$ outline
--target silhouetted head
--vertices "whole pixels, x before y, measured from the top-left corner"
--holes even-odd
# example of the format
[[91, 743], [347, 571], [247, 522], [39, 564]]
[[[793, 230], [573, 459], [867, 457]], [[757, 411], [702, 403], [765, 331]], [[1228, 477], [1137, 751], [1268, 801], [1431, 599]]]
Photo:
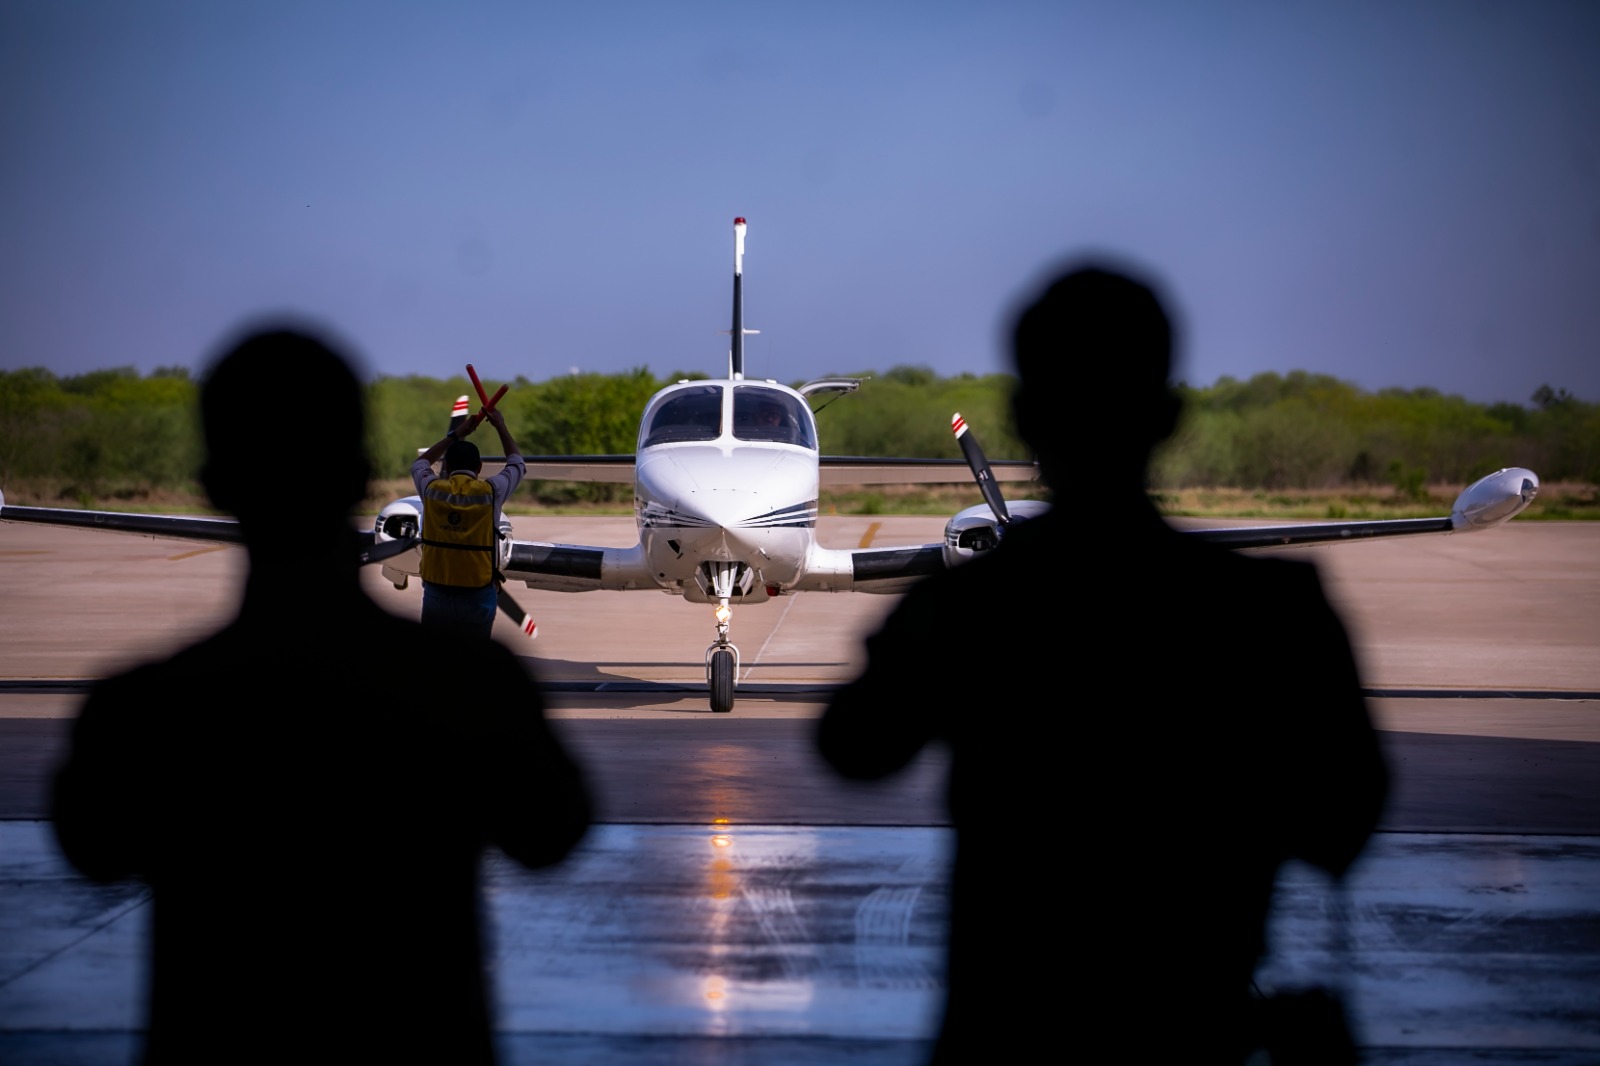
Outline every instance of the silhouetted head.
[[1044, 479], [1059, 491], [1067, 462], [1122, 479], [1137, 477], [1141, 482], [1152, 449], [1173, 432], [1181, 402], [1169, 384], [1174, 345], [1172, 324], [1153, 287], [1124, 271], [1099, 263], [1076, 264], [1057, 275], [1017, 316], [1012, 335], [1014, 366], [1020, 382], [1013, 400], [1018, 432], [1038, 454]]
[[[366, 452], [364, 398], [361, 383], [349, 360], [313, 333], [295, 328], [269, 328], [249, 331], [223, 351], [204, 372], [200, 388], [200, 408], [206, 453], [200, 478], [214, 505], [237, 516], [246, 527], [259, 518], [271, 517], [281, 522], [284, 536], [292, 540], [306, 525], [326, 526], [333, 517], [343, 522], [364, 496], [371, 466]], [[299, 485], [285, 486], [281, 473], [281, 456], [286, 450], [299, 458], [311, 453]], [[308, 419], [306, 411], [314, 406], [319, 413]]]
[[456, 440], [449, 445], [443, 458], [442, 472], [447, 475], [456, 471], [464, 470], [477, 474], [481, 472], [482, 466], [480, 450], [472, 441]]

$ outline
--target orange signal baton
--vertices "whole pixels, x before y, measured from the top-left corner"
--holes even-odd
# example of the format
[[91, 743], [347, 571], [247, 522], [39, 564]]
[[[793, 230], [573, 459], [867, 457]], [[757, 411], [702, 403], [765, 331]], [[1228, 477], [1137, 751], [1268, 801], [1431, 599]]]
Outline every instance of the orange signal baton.
[[487, 393], [473, 365], [469, 363], [466, 367], [467, 372], [480, 398], [483, 402], [483, 413], [492, 410], [500, 398], [508, 391], [509, 385], [502, 385], [497, 391], [492, 398]]

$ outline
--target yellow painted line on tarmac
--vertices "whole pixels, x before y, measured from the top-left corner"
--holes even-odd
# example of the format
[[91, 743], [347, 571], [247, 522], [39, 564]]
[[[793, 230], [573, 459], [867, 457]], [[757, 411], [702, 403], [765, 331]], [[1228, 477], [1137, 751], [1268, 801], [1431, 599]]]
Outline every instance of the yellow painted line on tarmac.
[[862, 537], [858, 547], [863, 549], [870, 547], [872, 540], [880, 529], [882, 524], [881, 522], [873, 521], [867, 528]]
[[230, 546], [225, 544], [221, 544], [195, 550], [168, 557], [168, 561], [178, 561], [222, 550]]

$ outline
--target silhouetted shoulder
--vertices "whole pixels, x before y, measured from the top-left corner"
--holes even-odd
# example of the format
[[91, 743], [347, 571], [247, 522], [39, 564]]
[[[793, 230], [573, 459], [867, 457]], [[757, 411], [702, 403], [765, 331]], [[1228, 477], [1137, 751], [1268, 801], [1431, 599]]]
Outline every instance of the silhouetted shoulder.
[[[70, 861], [91, 877], [147, 876], [153, 864], [212, 862], [218, 855], [192, 846], [205, 833], [249, 847], [242, 825], [277, 834], [303, 816], [317, 820], [305, 839], [348, 832], [346, 821], [326, 819], [330, 810], [386, 812], [350, 836], [351, 849], [380, 864], [404, 850], [495, 844], [528, 866], [556, 862], [582, 838], [590, 819], [589, 795], [580, 771], [549, 727], [540, 690], [529, 668], [501, 644], [445, 636], [371, 606], [343, 616], [345, 638], [274, 645], [254, 625], [239, 622], [162, 662], [152, 663], [96, 683], [74, 724], [68, 758], [59, 769], [52, 794], [56, 833]], [[450, 826], [457, 843], [408, 831], [407, 816]]]

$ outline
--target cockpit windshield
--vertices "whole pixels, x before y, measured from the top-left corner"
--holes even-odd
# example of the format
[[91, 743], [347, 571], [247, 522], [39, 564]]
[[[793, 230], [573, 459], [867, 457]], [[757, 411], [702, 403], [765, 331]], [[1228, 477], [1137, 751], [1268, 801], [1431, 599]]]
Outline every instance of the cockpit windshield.
[[707, 385], [682, 389], [674, 393], [656, 407], [642, 436], [641, 447], [678, 442], [717, 440], [721, 432], [722, 390], [719, 386]]
[[733, 433], [737, 439], [749, 441], [768, 441], [797, 445], [815, 450], [817, 445], [812, 428], [813, 423], [802, 401], [786, 392], [759, 386], [739, 386], [734, 388], [733, 405]]

